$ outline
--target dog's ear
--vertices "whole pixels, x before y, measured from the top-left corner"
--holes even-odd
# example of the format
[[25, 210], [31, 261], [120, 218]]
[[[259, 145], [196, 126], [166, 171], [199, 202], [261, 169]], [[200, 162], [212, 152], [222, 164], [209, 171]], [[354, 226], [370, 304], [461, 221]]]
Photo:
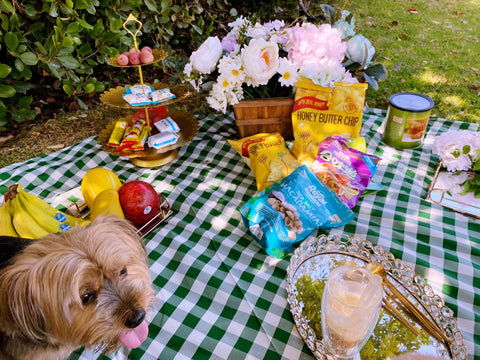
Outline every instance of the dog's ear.
[[35, 340], [42, 341], [46, 341], [47, 337], [46, 330], [46, 323], [40, 307], [32, 293], [35, 289], [35, 285], [30, 283], [32, 269], [29, 269], [25, 263], [19, 266], [15, 265], [7, 266], [0, 274], [0, 320], [2, 323], [0, 327], [7, 333], [12, 336], [19, 335]]

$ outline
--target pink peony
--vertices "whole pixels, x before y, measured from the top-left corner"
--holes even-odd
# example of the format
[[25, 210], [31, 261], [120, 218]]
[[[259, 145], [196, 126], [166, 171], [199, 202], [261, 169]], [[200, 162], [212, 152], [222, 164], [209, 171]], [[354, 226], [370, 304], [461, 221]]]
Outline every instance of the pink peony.
[[300, 67], [306, 62], [319, 61], [324, 58], [335, 59], [342, 63], [347, 47], [345, 42], [342, 42], [341, 35], [339, 31], [328, 24], [322, 24], [320, 27], [310, 23], [306, 23], [301, 26], [298, 25], [287, 29], [288, 39], [283, 48], [288, 52], [288, 58]]

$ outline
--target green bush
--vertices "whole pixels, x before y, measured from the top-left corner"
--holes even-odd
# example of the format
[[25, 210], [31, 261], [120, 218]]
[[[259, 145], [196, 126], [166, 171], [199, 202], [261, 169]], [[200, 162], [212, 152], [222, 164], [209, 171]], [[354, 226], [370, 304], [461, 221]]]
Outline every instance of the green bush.
[[[58, 79], [66, 95], [75, 99], [81, 107], [86, 107], [80, 96], [105, 91], [105, 84], [97, 79], [95, 72], [113, 56], [127, 50], [133, 46], [133, 38], [122, 26], [129, 14], [135, 15], [143, 25], [137, 39], [137, 43], [167, 50], [173, 57], [179, 48], [189, 53], [193, 49], [221, 23], [228, 22], [231, 13], [236, 13], [226, 0], [212, 1], [186, 0], [125, 0], [120, 2], [112, 0], [45, 0], [41, 2], [34, 0], [14, 1], [0, 0], [0, 57], [3, 61], [0, 65], [0, 131], [19, 123], [36, 118], [36, 112], [30, 108], [33, 100], [32, 94], [46, 76]], [[178, 61], [166, 61], [167, 64], [178, 64]]]

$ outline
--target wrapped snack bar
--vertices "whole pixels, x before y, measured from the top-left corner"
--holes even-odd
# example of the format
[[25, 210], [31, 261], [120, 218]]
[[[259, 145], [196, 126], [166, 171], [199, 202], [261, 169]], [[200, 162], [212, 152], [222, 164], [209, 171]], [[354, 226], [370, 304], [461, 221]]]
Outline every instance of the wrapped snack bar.
[[240, 210], [244, 223], [254, 237], [268, 254], [278, 258], [282, 258], [293, 249], [294, 244], [304, 239], [314, 230], [319, 228], [324, 229], [345, 225], [355, 217], [354, 213], [338, 198], [334, 192], [323, 184], [306, 166], [302, 165], [289, 175], [250, 199]]

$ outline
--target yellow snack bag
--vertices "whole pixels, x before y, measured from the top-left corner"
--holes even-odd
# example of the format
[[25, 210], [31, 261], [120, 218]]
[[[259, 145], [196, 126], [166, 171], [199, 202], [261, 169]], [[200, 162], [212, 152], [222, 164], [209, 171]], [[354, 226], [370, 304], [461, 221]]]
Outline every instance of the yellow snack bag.
[[257, 190], [261, 191], [285, 177], [295, 170], [299, 165], [287, 147], [284, 139], [280, 133], [261, 133], [238, 140], [228, 140], [234, 149], [242, 156], [242, 160], [251, 168], [256, 179], [257, 186]]
[[315, 159], [320, 142], [326, 137], [332, 135], [340, 135], [347, 139], [358, 138], [361, 130], [364, 103], [367, 84], [344, 82], [336, 82], [334, 88], [320, 86], [315, 84], [309, 79], [301, 79], [296, 84], [295, 100], [292, 115], [292, 122], [294, 138], [292, 153], [301, 164], [311, 165]]

